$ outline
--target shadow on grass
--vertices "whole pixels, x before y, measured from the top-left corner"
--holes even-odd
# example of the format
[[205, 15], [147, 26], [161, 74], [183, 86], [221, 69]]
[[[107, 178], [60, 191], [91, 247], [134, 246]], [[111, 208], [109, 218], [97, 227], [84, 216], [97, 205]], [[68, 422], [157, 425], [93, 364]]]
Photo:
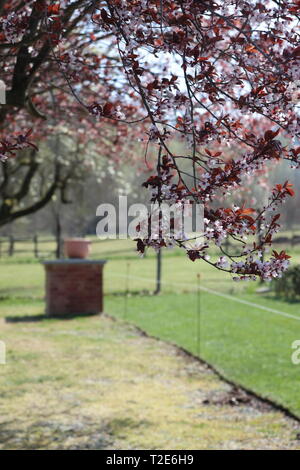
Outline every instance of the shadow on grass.
[[142, 290], [131, 290], [127, 292], [121, 291], [108, 292], [106, 295], [113, 297], [123, 297], [127, 296], [131, 297], [135, 296], [136, 297], [151, 296], [155, 295], [154, 292], [146, 289]]
[[8, 323], [28, 322], [36, 322], [45, 320], [50, 318], [45, 315], [41, 314], [39, 315], [34, 315], [14, 316], [9, 316], [5, 317], [5, 321]]
[[[43, 295], [34, 294], [32, 293], [34, 289], [32, 288], [7, 288], [3, 290], [1, 288], [0, 291], [0, 301], [17, 301], [15, 302], [24, 301], [43, 301], [44, 297]], [[23, 294], [27, 291], [32, 294], [30, 295], [25, 295]], [[13, 296], [11, 293], [9, 292], [13, 292]]]
[[268, 294], [270, 295], [263, 295], [262, 297], [267, 300], [278, 301], [285, 302], [288, 304], [299, 304], [300, 302], [300, 298], [288, 298], [276, 295], [272, 294], [274, 295]]
[[[36, 422], [27, 427], [26, 419], [18, 419], [0, 424], [0, 441], [2, 450], [40, 450], [44, 449], [59, 450], [106, 450], [112, 447], [112, 437], [107, 427], [103, 424], [95, 422], [88, 422], [82, 417], [73, 420], [57, 419], [55, 420], [50, 416], [42, 414]], [[89, 439], [86, 439], [88, 433]]]
[[80, 314], [76, 313], [78, 314], [74, 314], [50, 316], [45, 314], [34, 315], [14, 316], [9, 316], [5, 317], [5, 321], [8, 323], [37, 322], [45, 321], [45, 320], [49, 321], [64, 320], [71, 320], [77, 318], [89, 317], [94, 316], [100, 316], [100, 313], [86, 313]]

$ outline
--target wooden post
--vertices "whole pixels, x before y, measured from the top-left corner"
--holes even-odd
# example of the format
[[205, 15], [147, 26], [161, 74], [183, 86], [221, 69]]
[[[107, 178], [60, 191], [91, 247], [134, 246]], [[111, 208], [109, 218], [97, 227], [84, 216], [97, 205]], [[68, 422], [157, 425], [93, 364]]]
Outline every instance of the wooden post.
[[[261, 245], [262, 243], [261, 224], [261, 219], [259, 219], [258, 224], [258, 234], [257, 241], [258, 245]], [[264, 249], [262, 249], [262, 256], [261, 260], [263, 263], [264, 259]], [[260, 279], [259, 283], [262, 284], [265, 282], [260, 278]], [[258, 207], [258, 213], [262, 212], [261, 211], [260, 207], [259, 209]]]
[[154, 294], [156, 295], [160, 293], [161, 291], [161, 280], [162, 262], [162, 253], [160, 248], [159, 251], [157, 253], [157, 265], [156, 284], [156, 288]]
[[196, 311], [197, 319], [197, 331], [196, 335], [197, 341], [197, 356], [200, 357], [200, 344], [201, 324], [201, 300], [200, 293], [201, 295], [200, 288], [200, 282], [201, 276], [198, 272], [197, 277], [197, 313]]
[[34, 255], [37, 259], [39, 257], [38, 248], [38, 235], [35, 235], [33, 240], [34, 242]]
[[14, 236], [12, 235], [10, 235], [9, 240], [9, 248], [8, 252], [9, 256], [13, 256], [14, 254]]
[[130, 264], [128, 261], [126, 264], [126, 273], [125, 284], [125, 288], [124, 307], [124, 316], [123, 314], [124, 321], [127, 317], [128, 309], [128, 305], [129, 287], [129, 274]]

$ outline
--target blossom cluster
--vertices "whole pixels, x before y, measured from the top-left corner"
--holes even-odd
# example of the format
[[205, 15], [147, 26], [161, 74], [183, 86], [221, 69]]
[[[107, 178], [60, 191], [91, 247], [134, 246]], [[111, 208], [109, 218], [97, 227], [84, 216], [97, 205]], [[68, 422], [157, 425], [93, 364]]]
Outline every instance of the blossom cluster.
[[29, 139], [32, 132], [32, 128], [25, 134], [21, 134], [11, 139], [7, 139], [0, 141], [0, 161], [4, 162], [10, 157], [16, 157], [16, 152], [30, 147], [38, 150], [35, 144], [32, 143]]

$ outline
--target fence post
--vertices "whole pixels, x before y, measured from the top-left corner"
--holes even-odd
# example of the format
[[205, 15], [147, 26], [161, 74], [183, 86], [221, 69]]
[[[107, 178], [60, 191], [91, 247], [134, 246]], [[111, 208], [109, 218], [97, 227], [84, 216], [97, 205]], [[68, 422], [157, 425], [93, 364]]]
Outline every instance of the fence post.
[[38, 248], [38, 235], [35, 235], [33, 240], [34, 242], [34, 255], [37, 259], [39, 257]]
[[10, 240], [9, 245], [9, 256], [13, 256], [14, 254], [14, 241], [15, 243], [14, 236], [12, 235], [10, 235], [9, 240]]
[[[262, 231], [261, 233], [262, 227], [261, 228], [262, 223], [261, 218], [259, 218], [258, 223], [258, 228], [257, 226], [258, 231], [257, 238], [257, 243], [260, 247], [262, 244]], [[265, 255], [264, 248], [262, 250], [262, 254], [261, 261], [264, 262]], [[263, 284], [264, 282], [262, 278], [260, 278], [259, 283], [259, 284]], [[260, 213], [262, 212], [262, 210], [261, 208], [257, 208], [257, 212]]]
[[156, 260], [157, 265], [156, 284], [156, 288], [154, 294], [157, 295], [161, 292], [161, 279], [162, 261], [162, 252], [160, 248], [159, 251], [158, 250]]

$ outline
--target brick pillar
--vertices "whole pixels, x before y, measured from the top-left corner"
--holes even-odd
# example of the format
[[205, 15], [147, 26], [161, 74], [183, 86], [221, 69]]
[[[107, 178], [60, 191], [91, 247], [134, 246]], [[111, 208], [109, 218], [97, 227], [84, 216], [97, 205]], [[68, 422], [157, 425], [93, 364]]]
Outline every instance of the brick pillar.
[[46, 314], [50, 316], [62, 316], [82, 314], [94, 314], [103, 312], [103, 268], [106, 261], [100, 260], [67, 259], [63, 260], [43, 261], [46, 272]]

